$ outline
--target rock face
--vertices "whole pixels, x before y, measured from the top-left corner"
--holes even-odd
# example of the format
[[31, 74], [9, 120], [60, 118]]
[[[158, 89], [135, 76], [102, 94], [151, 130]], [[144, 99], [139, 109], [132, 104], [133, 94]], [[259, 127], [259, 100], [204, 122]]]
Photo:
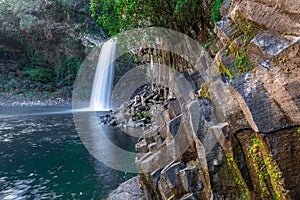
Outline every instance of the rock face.
[[[299, 2], [290, 0], [284, 2], [265, 0], [248, 1], [244, 0], [231, 2], [230, 9], [228, 3], [223, 3], [222, 13], [223, 19], [216, 25], [215, 30], [223, 45], [216, 57], [216, 65], [205, 68], [209, 74], [220, 72], [221, 76], [215, 74], [213, 79], [208, 80], [200, 75], [195, 77], [195, 73], [179, 73], [173, 74], [168, 86], [175, 98], [171, 101], [162, 115], [164, 125], [149, 137], [145, 134], [136, 145], [137, 152], [145, 155], [136, 158], [136, 162], [140, 172], [140, 182], [142, 186], [143, 195], [142, 199], [274, 199], [299, 199], [300, 167], [300, 141], [299, 137], [300, 129], [300, 48], [299, 37], [299, 18], [300, 10]], [[210, 81], [208, 88], [210, 99], [195, 95], [203, 81]]]
[[[8, 0], [0, 2], [0, 52], [1, 56], [0, 61], [0, 69], [1, 73], [0, 80], [0, 92], [28, 93], [28, 91], [40, 91], [55, 92], [70, 96], [72, 92], [72, 86], [76, 77], [77, 71], [81, 63], [91, 48], [100, 43], [105, 34], [102, 30], [90, 16], [89, 6], [88, 2], [83, 0], [73, 1], [68, 1], [52, 0], [48, 1], [40, 0]], [[58, 87], [60, 91], [55, 91]]]
[[258, 26], [263, 29], [276, 30], [282, 34], [286, 34], [291, 35], [300, 36], [299, 28], [300, 24], [300, 5], [299, 1], [295, 0], [280, 1], [264, 0], [247, 1], [245, 0], [241, 1], [235, 0], [237, 1], [233, 1], [230, 15], [233, 21], [237, 22], [239, 21], [245, 23], [250, 23]]

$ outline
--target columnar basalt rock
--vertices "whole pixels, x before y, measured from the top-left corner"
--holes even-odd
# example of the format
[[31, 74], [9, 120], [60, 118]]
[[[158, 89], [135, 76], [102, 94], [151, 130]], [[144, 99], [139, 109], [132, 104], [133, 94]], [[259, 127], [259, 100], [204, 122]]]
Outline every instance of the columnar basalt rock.
[[[215, 30], [223, 45], [216, 56], [214, 65], [201, 58], [198, 68], [192, 73], [175, 73], [173, 77], [169, 82], [169, 87], [175, 98], [171, 101], [162, 115], [165, 125], [158, 130], [154, 139], [140, 139], [136, 150], [147, 154], [143, 157], [136, 160], [141, 173], [140, 183], [145, 199], [298, 199], [300, 192], [299, 188], [300, 176], [300, 160], [298, 159], [300, 143], [298, 130], [300, 126], [300, 62], [299, 21], [297, 17], [300, 13], [299, 3], [291, 0], [284, 2], [265, 0], [233, 0], [230, 8], [224, 3], [222, 10], [223, 20], [216, 24]], [[194, 94], [204, 81], [209, 82], [210, 99], [200, 97]], [[190, 143], [182, 154], [178, 141]], [[157, 141], [161, 141], [161, 146], [157, 147]]]

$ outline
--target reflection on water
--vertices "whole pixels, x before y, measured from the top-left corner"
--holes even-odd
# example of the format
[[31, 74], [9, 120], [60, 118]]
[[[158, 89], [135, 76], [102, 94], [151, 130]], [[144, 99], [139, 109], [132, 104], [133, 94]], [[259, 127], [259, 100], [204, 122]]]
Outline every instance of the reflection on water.
[[[0, 199], [101, 199], [122, 182], [134, 175], [111, 169], [99, 162], [89, 154], [79, 138], [74, 126], [73, 117], [71, 112], [66, 112], [59, 109], [55, 110], [29, 108], [25, 109], [14, 109], [0, 108]], [[111, 141], [124, 149], [132, 149], [135, 142], [136, 138], [128, 138], [120, 133], [120, 131], [106, 126], [106, 133]], [[110, 153], [108, 148], [106, 154], [110, 155]]]

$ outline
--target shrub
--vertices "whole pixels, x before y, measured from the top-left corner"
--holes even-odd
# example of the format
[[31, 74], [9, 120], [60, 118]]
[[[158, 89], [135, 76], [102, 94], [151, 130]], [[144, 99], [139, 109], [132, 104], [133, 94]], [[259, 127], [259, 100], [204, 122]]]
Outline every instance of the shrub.
[[211, 13], [211, 21], [214, 23], [218, 22], [221, 19], [220, 10], [223, 0], [214, 0], [212, 4]]
[[51, 80], [53, 76], [53, 72], [52, 70], [48, 68], [44, 68], [37, 66], [34, 68], [28, 68], [24, 70], [24, 74], [28, 75], [29, 79], [33, 81], [37, 81], [42, 83], [46, 83], [50, 81], [52, 81]]

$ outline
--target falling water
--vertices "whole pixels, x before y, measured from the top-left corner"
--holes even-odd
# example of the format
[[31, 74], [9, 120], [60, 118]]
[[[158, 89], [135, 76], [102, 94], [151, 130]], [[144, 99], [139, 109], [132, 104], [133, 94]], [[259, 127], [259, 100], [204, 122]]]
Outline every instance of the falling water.
[[94, 79], [93, 85], [90, 102], [90, 108], [91, 110], [102, 111], [111, 109], [111, 97], [113, 85], [114, 73], [114, 69], [113, 62], [115, 58], [116, 54], [116, 40], [114, 39], [110, 39], [102, 45], [102, 46], [98, 60], [96, 71]]

